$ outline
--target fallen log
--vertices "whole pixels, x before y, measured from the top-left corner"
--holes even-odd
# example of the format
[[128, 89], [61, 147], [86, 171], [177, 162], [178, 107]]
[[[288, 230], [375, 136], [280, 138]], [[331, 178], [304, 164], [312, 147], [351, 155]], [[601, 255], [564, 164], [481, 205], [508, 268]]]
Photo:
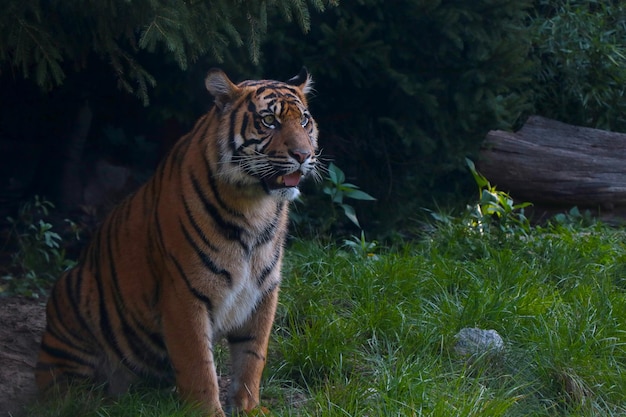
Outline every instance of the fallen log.
[[626, 208], [626, 134], [612, 132], [570, 125], [538, 116], [532, 116], [520, 130], [515, 133], [497, 130], [488, 133], [482, 147], [477, 165], [479, 171], [494, 185], [500, 190], [509, 192], [516, 199], [532, 202], [536, 205], [550, 205], [587, 207], [608, 211]]

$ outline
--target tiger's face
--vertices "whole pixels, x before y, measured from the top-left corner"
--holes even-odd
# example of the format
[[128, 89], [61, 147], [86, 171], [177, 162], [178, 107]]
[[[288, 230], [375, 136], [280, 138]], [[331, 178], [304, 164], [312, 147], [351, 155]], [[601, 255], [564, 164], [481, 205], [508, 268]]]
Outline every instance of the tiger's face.
[[216, 111], [220, 120], [219, 140], [220, 152], [219, 176], [222, 180], [241, 186], [261, 189], [266, 193], [280, 200], [294, 200], [299, 194], [299, 186], [303, 178], [309, 176], [319, 176], [317, 169], [318, 147], [317, 140], [318, 132], [316, 124], [307, 107], [306, 94], [312, 89], [312, 79], [304, 68], [298, 75], [286, 82], [264, 80], [258, 81], [245, 81], [236, 85], [232, 83], [221, 70], [210, 71], [205, 82], [208, 91], [215, 97]]

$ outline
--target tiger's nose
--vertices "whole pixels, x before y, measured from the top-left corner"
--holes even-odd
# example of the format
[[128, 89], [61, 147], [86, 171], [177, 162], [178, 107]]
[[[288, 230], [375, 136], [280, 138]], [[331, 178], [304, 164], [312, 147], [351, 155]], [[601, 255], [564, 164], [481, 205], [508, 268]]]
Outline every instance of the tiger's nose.
[[311, 152], [306, 150], [297, 149], [295, 150], [289, 150], [289, 154], [300, 163], [302, 163], [311, 156]]

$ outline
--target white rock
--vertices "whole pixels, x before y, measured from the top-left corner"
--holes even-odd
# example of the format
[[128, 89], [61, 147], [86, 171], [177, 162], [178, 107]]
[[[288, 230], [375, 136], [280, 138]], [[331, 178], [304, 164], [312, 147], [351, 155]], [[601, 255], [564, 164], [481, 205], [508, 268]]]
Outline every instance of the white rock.
[[487, 354], [500, 354], [504, 349], [504, 343], [502, 337], [494, 330], [485, 330], [477, 328], [463, 328], [454, 336], [457, 340], [453, 350], [460, 356], [481, 356]]

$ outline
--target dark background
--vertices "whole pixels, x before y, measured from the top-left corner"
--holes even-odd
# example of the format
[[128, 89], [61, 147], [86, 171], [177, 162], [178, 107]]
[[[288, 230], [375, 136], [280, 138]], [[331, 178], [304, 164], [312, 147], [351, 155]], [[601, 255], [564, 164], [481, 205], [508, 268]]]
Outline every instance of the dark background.
[[[202, 82], [209, 68], [221, 66], [235, 82], [249, 78], [289, 79], [305, 64], [317, 83], [309, 104], [320, 128], [320, 144], [326, 161], [332, 161], [346, 173], [347, 180], [378, 199], [374, 202], [353, 201], [363, 228], [382, 238], [395, 234], [408, 237], [424, 215], [424, 208], [463, 207], [476, 190], [464, 158], [475, 159], [485, 134], [492, 129], [516, 129], [533, 113], [575, 124], [624, 131], [626, 8], [620, 2], [501, 0], [454, 1], [364, 0], [329, 4], [320, 12], [312, 1], [302, 16], [292, 2], [289, 14], [277, 7], [255, 15], [258, 1], [243, 2], [229, 17], [242, 36], [239, 44], [225, 26], [205, 20], [188, 38], [173, 29], [159, 41], [140, 43], [149, 9], [126, 16], [118, 8], [115, 17], [104, 3], [83, 3], [80, 8], [94, 8], [87, 20], [87, 10], [75, 11], [70, 3], [21, 2], [11, 21], [5, 15], [0, 35], [0, 219], [15, 212], [21, 203], [35, 195], [45, 196], [67, 215], [95, 222], [113, 204], [147, 177], [159, 159], [212, 103]], [[42, 55], [25, 56], [11, 34], [20, 13], [52, 34], [43, 51], [59, 52], [63, 78], [55, 78], [52, 64], [47, 73], [41, 69]], [[310, 226], [293, 228], [300, 233], [314, 233], [333, 207], [319, 185], [307, 184], [304, 203], [296, 205], [299, 221]], [[101, 26], [134, 61], [118, 67], [94, 34]], [[317, 229], [317, 233], [356, 231], [355, 225], [340, 217], [333, 225]], [[201, 20], [198, 13], [178, 16], [191, 27]], [[218, 8], [213, 2], [196, 2], [206, 6], [207, 17]], [[176, 51], [178, 38], [186, 54], [184, 60]], [[35, 13], [36, 7], [45, 7], [43, 18]], [[138, 68], [153, 77], [154, 85]], [[247, 12], [259, 20], [247, 19]]]

